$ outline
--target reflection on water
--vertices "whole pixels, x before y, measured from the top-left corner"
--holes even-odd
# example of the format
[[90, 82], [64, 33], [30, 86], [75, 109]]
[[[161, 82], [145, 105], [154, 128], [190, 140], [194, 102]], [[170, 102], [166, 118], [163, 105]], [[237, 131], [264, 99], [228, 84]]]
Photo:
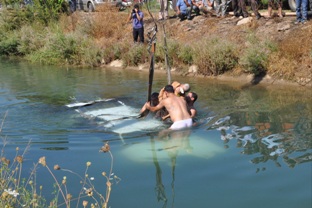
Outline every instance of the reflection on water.
[[221, 139], [226, 146], [229, 141], [235, 139], [236, 141], [236, 147], [243, 149], [241, 153], [249, 155], [255, 155], [255, 158], [250, 161], [255, 164], [264, 163], [270, 160], [274, 161], [277, 166], [282, 166], [278, 161], [279, 157], [283, 158], [284, 163], [292, 168], [299, 164], [312, 161], [312, 153], [307, 153], [312, 147], [312, 139], [311, 141], [312, 129], [311, 127], [312, 121], [311, 117], [307, 118], [294, 116], [289, 119], [289, 115], [284, 119], [282, 115], [274, 117], [274, 113], [266, 113], [256, 112], [252, 113], [248, 112], [239, 112], [235, 113], [232, 113], [215, 121], [212, 117], [211, 120], [208, 124], [208, 130], [215, 129], [220, 130]]
[[[31, 149], [23, 166], [31, 166], [41, 155], [46, 155], [50, 163], [59, 163], [77, 172], [81, 172], [79, 165], [91, 160], [94, 168], [94, 174], [102, 171], [103, 164], [99, 161], [98, 149], [104, 142], [109, 141], [114, 157], [114, 166], [122, 181], [112, 193], [110, 201], [112, 207], [207, 207], [239, 207], [243, 208], [278, 207], [291, 207], [310, 208], [311, 187], [312, 137], [312, 101], [311, 90], [306, 88], [258, 86], [249, 87], [207, 79], [182, 77], [175, 77], [178, 81], [190, 83], [191, 87], [199, 96], [195, 106], [198, 110], [198, 125], [188, 131], [165, 132], [167, 125], [151, 124], [149, 120], [141, 121], [134, 118], [142, 105], [146, 100], [146, 90], [148, 86], [148, 73], [110, 69], [101, 70], [77, 69], [65, 69], [43, 66], [34, 66], [16, 62], [12, 63], [0, 62], [0, 120], [8, 112], [0, 136], [9, 139], [6, 148], [8, 156], [14, 155], [16, 146], [22, 147], [31, 141]], [[66, 105], [72, 103], [72, 97], [78, 102], [84, 102], [114, 98], [113, 100], [70, 108]], [[163, 74], [155, 74], [154, 78], [153, 91], [160, 89], [166, 84]], [[237, 200], [243, 198], [244, 202]]]
[[171, 187], [172, 203], [171, 207], [174, 207], [175, 187], [174, 188], [175, 177], [175, 173], [176, 161], [178, 156], [178, 152], [181, 151], [192, 152], [193, 150], [190, 144], [189, 137], [191, 133], [191, 130], [186, 130], [174, 131], [170, 131], [164, 130], [158, 134], [157, 140], [163, 143], [163, 148], [156, 149], [155, 144], [155, 138], [152, 136], [150, 140], [151, 144], [153, 158], [153, 162], [155, 166], [156, 172], [156, 183], [155, 190], [158, 202], [163, 202], [163, 208], [167, 207], [168, 200], [166, 194], [165, 187], [162, 181], [162, 171], [158, 161], [157, 154], [158, 151], [166, 151], [170, 159], [171, 164], [171, 178], [172, 176]]

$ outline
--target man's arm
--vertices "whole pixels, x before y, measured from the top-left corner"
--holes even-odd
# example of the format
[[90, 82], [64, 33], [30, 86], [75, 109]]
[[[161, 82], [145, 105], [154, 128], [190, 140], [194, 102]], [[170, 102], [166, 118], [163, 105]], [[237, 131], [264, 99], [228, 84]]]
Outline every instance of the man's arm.
[[130, 13], [128, 18], [128, 22], [130, 22], [132, 19], [132, 13]]
[[146, 110], [147, 110], [146, 104], [147, 106], [146, 102], [141, 109], [140, 112], [140, 114], [144, 112]]
[[140, 16], [139, 11], [139, 10], [135, 8], [134, 11], [135, 9], [135, 13], [138, 20], [141, 21], [142, 18], [143, 20], [143, 15], [142, 11]]
[[191, 5], [191, 1], [187, 0], [184, 0], [185, 3], [187, 7], [190, 7]]
[[194, 109], [192, 109], [190, 110], [191, 114], [190, 113], [191, 118], [194, 118], [196, 116], [196, 112], [198, 112]]
[[192, 5], [199, 7], [199, 6], [196, 2], [195, 0], [191, 0]]
[[158, 105], [154, 107], [150, 106], [150, 103], [148, 102], [145, 104], [146, 108], [147, 109], [153, 112], [154, 112], [163, 108], [164, 106], [164, 104], [162, 100]]
[[181, 1], [177, 0], [176, 7], [177, 14], [180, 14], [180, 2]]

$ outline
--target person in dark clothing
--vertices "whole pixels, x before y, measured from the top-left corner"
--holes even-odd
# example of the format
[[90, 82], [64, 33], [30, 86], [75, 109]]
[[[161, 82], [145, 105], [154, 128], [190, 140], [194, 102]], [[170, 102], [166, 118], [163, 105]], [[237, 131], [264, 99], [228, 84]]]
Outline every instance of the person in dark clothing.
[[187, 105], [188, 110], [190, 115], [193, 120], [196, 115], [197, 113], [197, 111], [194, 106], [194, 104], [198, 97], [196, 93], [194, 92], [189, 92], [186, 96], [185, 98]]
[[129, 16], [128, 21], [131, 21], [132, 19], [133, 31], [133, 38], [135, 43], [138, 42], [138, 37], [140, 38], [140, 42], [143, 43], [144, 43], [144, 28], [143, 19], [144, 15], [142, 11], [140, 11], [139, 6], [138, 4], [135, 4], [133, 9], [130, 15]]
[[[242, 16], [245, 18], [249, 16], [248, 12], [247, 12], [245, 0], [232, 0], [232, 4], [234, 15], [235, 16], [237, 17]], [[256, 16], [256, 19], [260, 19], [261, 17], [260, 13], [258, 11], [258, 4], [257, 0], [251, 0], [251, 7], [253, 11], [255, 16]]]

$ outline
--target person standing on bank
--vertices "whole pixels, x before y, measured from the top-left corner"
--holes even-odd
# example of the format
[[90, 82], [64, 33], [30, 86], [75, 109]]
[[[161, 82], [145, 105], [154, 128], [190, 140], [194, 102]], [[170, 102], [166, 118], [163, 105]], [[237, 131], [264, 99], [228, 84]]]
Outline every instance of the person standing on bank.
[[140, 43], [144, 43], [144, 30], [143, 19], [144, 15], [142, 11], [140, 11], [139, 6], [138, 4], [135, 4], [133, 9], [130, 15], [129, 16], [128, 21], [131, 21], [132, 19], [133, 31], [133, 39], [135, 43], [138, 42], [138, 36], [140, 40]]
[[300, 23], [305, 24], [307, 22], [308, 16], [308, 0], [296, 0], [296, 20], [295, 24], [299, 24]]

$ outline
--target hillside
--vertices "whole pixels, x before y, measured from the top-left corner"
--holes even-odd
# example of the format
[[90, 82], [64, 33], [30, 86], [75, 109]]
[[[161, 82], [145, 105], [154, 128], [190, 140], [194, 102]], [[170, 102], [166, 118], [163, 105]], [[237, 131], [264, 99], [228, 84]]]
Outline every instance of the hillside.
[[[215, 37], [232, 42], [239, 46], [241, 52], [244, 52], [245, 48], [250, 46], [250, 36], [254, 36], [259, 41], [271, 41], [277, 44], [278, 52], [273, 55], [269, 58], [269, 62], [265, 78], [270, 82], [277, 80], [290, 80], [301, 85], [311, 86], [312, 80], [312, 22], [310, 21], [304, 25], [294, 25], [295, 17], [293, 14], [287, 15], [282, 19], [277, 17], [272, 19], [267, 19], [263, 17], [259, 21], [252, 17], [247, 23], [240, 25], [236, 25], [241, 19], [232, 16], [222, 19], [217, 18], [213, 16], [208, 17], [202, 15], [196, 16], [190, 21], [183, 21], [181, 22], [177, 19], [168, 19], [157, 24], [165, 24], [168, 39], [172, 38], [186, 44], [191, 44], [205, 38], [212, 39]], [[242, 69], [238, 68], [225, 73], [227, 75], [235, 77], [245, 75]], [[148, 28], [152, 23], [150, 19], [146, 18]], [[162, 27], [158, 27], [160, 35], [162, 32]]]
[[[4, 55], [16, 55], [21, 56], [30, 61], [54, 65], [63, 65], [96, 67], [109, 64], [116, 60], [122, 60], [122, 67], [130, 67], [147, 70], [149, 66], [149, 55], [146, 50], [148, 42], [147, 33], [156, 23], [158, 27], [155, 58], [157, 71], [164, 71], [165, 65], [165, 53], [163, 28], [165, 28], [168, 46], [168, 56], [172, 71], [185, 75], [210, 77], [214, 78], [235, 77], [249, 77], [254, 84], [266, 81], [271, 83], [283, 80], [305, 86], [312, 86], [312, 21], [308, 21], [307, 24], [294, 25], [295, 18], [294, 14], [288, 14], [282, 19], [277, 17], [270, 19], [262, 18], [258, 20], [252, 17], [243, 19], [235, 18], [230, 15], [225, 18], [218, 18], [213, 14], [193, 16], [192, 20], [181, 21], [175, 17], [163, 21], [155, 21], [143, 5], [146, 45], [132, 44], [132, 23], [127, 21], [131, 8], [121, 12], [113, 4], [106, 4], [95, 12], [89, 12], [77, 11], [71, 14], [62, 14], [57, 21], [40, 22], [41, 18], [37, 19], [27, 8], [20, 11], [8, 10], [2, 12], [0, 24], [3, 33], [0, 43], [0, 51]], [[157, 20], [158, 16], [157, 6], [152, 9], [152, 15]], [[239, 24], [243, 21], [247, 21], [243, 24]]]

